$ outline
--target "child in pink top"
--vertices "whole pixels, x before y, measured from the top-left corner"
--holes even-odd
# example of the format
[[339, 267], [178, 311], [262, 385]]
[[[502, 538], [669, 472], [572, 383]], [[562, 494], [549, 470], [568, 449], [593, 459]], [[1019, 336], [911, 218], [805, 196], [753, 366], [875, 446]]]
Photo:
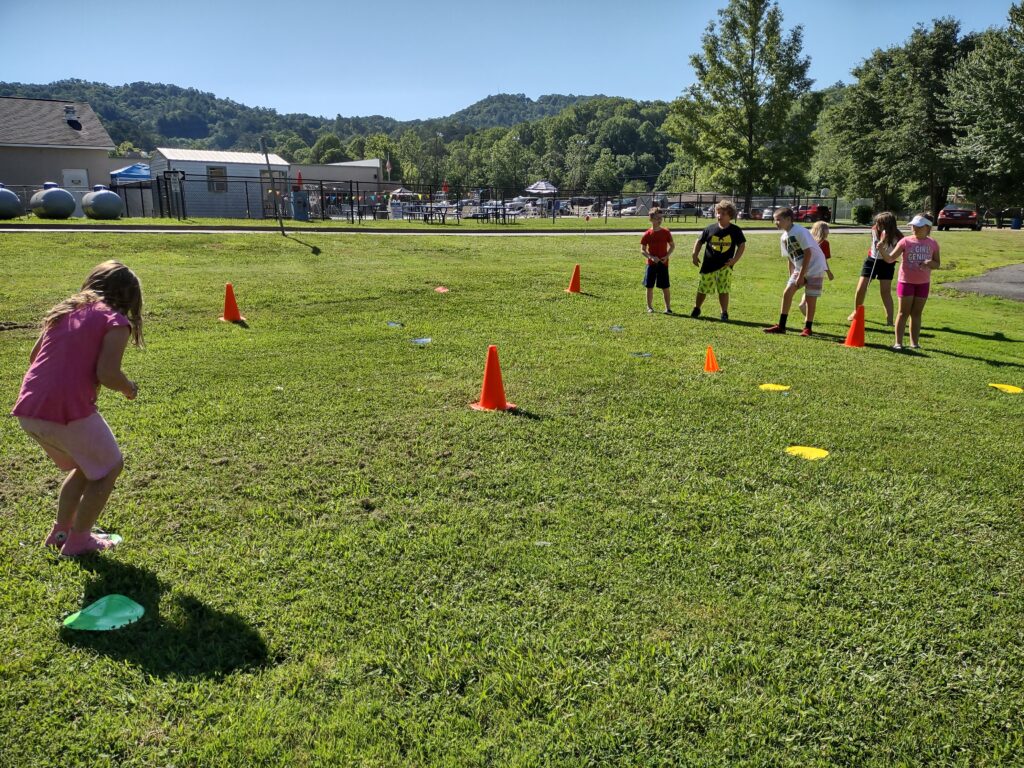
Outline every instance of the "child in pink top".
[[69, 557], [111, 548], [115, 542], [91, 530], [109, 497], [123, 465], [122, 455], [107, 423], [97, 411], [96, 402], [101, 385], [122, 393], [127, 399], [135, 400], [139, 388], [121, 372], [122, 356], [130, 339], [139, 347], [142, 343], [141, 325], [142, 289], [136, 274], [119, 262], [107, 261], [94, 268], [85, 281], [81, 291], [52, 308], [43, 321], [43, 331], [30, 354], [30, 364], [12, 414], [62, 470], [69, 471], [60, 490], [56, 520], [44, 542]]
[[897, 294], [899, 302], [893, 349], [902, 351], [906, 321], [910, 319], [910, 349], [920, 349], [919, 338], [923, 308], [929, 295], [931, 271], [940, 267], [939, 244], [930, 237], [931, 221], [920, 213], [911, 220], [913, 235], [900, 240], [886, 260], [891, 263], [902, 257], [898, 278]]

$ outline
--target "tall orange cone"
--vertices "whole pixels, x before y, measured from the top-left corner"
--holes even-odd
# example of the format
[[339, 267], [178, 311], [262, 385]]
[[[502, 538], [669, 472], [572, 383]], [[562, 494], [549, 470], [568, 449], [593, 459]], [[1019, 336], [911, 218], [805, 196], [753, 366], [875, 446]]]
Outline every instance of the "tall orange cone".
[[225, 301], [223, 315], [220, 320], [224, 322], [233, 322], [231, 323], [245, 322], [245, 318], [241, 316], [236, 301], [232, 284], [227, 282], [225, 293]]
[[856, 307], [854, 319], [851, 324], [844, 345], [848, 347], [865, 347], [865, 309], [863, 304]]
[[479, 402], [470, 404], [472, 408], [478, 410], [511, 410], [516, 408], [516, 404], [506, 401], [499, 361], [497, 347], [493, 345], [489, 345], [488, 350], [481, 393]]
[[580, 265], [576, 264], [568, 287], [565, 292], [572, 293], [581, 293], [580, 280]]
[[719, 372], [720, 369], [711, 345], [707, 347], [704, 369], [706, 373], [714, 373]]

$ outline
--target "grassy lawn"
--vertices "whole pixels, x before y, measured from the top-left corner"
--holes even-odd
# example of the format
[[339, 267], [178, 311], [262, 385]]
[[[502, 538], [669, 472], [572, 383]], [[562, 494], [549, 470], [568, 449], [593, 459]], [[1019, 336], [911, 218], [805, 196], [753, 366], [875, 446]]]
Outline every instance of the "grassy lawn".
[[[774, 237], [754, 237], [736, 273], [730, 323], [644, 314], [639, 243], [627, 238], [417, 238], [302, 235], [304, 243], [258, 235], [85, 235], [5, 234], [0, 270], [0, 402], [13, 404], [42, 313], [73, 290], [98, 260], [120, 257], [140, 274], [146, 290], [146, 349], [126, 352], [125, 371], [141, 385], [135, 403], [104, 392], [99, 405], [120, 440], [128, 464], [101, 523], [126, 539], [115, 553], [78, 562], [58, 560], [39, 546], [52, 518], [60, 474], [10, 418], [0, 423], [0, 766], [31, 766], [1020, 765], [1024, 760], [1024, 450], [1024, 397], [997, 393], [988, 382], [1024, 385], [1024, 314], [1019, 303], [935, 289], [925, 310], [922, 353], [892, 353], [876, 290], [869, 296], [867, 349], [841, 346], [867, 236], [833, 237], [835, 282], [826, 284], [814, 338], [766, 337], [758, 328], [775, 321], [786, 270]], [[945, 281], [1020, 260], [1020, 232], [941, 233]], [[61, 630], [61, 618], [109, 592], [129, 595], [147, 608], [139, 624], [108, 634]], [[506, 391], [519, 414], [478, 413], [466, 405], [478, 397], [487, 344], [499, 346]], [[682, 237], [673, 268], [675, 310], [688, 313], [696, 278]], [[218, 323], [227, 281], [232, 281], [249, 328]], [[783, 453], [792, 444], [826, 448], [829, 458], [809, 463]], [[574, 263], [581, 263], [584, 295], [564, 294]], [[713, 345], [722, 373], [702, 373], [706, 346]], [[765, 381], [792, 385], [787, 395], [759, 391]]]

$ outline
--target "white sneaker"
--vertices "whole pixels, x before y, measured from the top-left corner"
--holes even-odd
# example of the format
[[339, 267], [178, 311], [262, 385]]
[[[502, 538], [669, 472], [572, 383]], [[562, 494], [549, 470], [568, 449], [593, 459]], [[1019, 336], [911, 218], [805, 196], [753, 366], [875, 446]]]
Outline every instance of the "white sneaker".
[[915, 343], [911, 343], [909, 346], [910, 349], [919, 349], [921, 348], [919, 344]]
[[898, 351], [902, 351], [903, 347], [901, 344], [897, 343], [892, 346], [892, 350]]

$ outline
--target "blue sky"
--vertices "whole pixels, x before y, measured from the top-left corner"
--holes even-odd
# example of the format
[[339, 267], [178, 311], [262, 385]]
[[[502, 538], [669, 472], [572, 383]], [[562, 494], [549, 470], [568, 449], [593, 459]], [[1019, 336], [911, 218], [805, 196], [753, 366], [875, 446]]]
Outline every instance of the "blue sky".
[[[681, 0], [645, 3], [616, 0], [461, 2], [449, 0], [403, 0], [284, 3], [265, 0], [175, 0], [165, 5], [147, 1], [95, 4], [80, 0], [52, 0], [43, 4], [0, 0], [0, 81], [43, 83], [71, 77], [115, 84], [137, 81], [161, 82], [196, 88], [249, 105], [332, 117], [380, 114], [404, 120], [448, 115], [494, 93], [523, 93], [532, 98], [549, 93], [602, 94], [634, 98], [672, 100], [693, 80], [688, 56], [699, 49], [702, 32], [725, 2]], [[787, 28], [804, 25], [804, 52], [811, 57], [811, 75], [820, 87], [849, 78], [849, 70], [873, 50], [906, 40], [914, 25], [942, 16], [956, 17], [965, 31], [1004, 25], [1010, 0], [885, 0], [778, 0]], [[119, 10], [117, 14], [88, 13], [104, 7]]]

